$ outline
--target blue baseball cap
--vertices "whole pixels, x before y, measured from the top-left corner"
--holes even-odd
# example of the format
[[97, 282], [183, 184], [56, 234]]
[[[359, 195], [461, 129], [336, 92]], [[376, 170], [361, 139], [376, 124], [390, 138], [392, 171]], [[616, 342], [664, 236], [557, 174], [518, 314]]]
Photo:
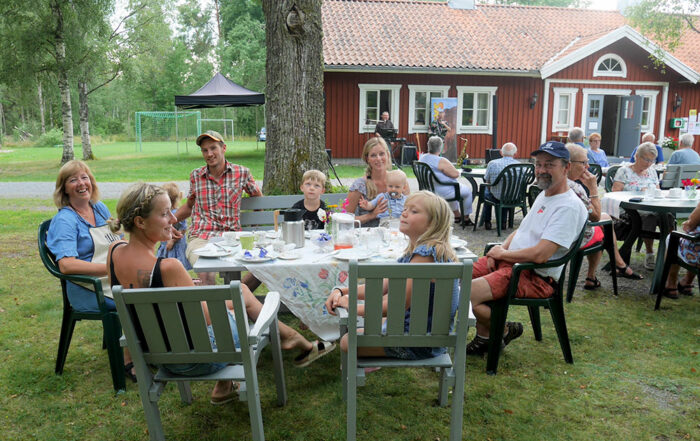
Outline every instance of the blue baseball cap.
[[556, 141], [548, 141], [541, 145], [538, 150], [532, 152], [530, 156], [536, 156], [542, 153], [547, 153], [555, 157], [564, 159], [568, 161], [570, 158], [569, 152], [564, 143]]

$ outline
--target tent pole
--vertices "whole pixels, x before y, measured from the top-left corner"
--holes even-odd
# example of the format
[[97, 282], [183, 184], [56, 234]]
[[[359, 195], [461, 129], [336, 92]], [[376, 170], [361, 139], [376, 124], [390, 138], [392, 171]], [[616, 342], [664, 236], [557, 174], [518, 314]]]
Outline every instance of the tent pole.
[[177, 153], [179, 156], [179, 146], [178, 127], [178, 112], [177, 114], [178, 109], [176, 105], [175, 107], [175, 119], [176, 139], [176, 143]]

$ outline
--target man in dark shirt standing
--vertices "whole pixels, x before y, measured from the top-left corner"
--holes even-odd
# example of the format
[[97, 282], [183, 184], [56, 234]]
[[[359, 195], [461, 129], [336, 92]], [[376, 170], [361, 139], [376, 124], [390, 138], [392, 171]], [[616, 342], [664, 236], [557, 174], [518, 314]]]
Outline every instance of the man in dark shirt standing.
[[389, 120], [389, 111], [384, 111], [381, 115], [381, 120], [376, 124], [375, 131], [375, 136], [380, 136], [386, 139], [388, 144], [390, 145], [389, 138], [393, 138], [394, 124]]

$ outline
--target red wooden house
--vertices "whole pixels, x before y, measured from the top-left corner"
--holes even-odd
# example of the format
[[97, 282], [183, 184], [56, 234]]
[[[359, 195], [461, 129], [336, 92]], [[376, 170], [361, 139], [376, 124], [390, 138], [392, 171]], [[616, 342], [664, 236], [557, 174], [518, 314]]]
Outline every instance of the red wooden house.
[[[324, 86], [326, 102], [326, 144], [337, 158], [358, 158], [365, 141], [374, 133], [375, 121], [384, 110], [388, 110], [401, 138], [426, 146], [430, 97], [456, 97], [458, 101], [456, 132], [460, 138], [469, 138], [468, 155], [483, 159], [485, 150], [512, 141], [518, 146], [518, 157], [526, 157], [546, 139], [565, 137], [569, 129], [576, 126], [602, 134], [604, 148], [609, 155], [629, 156], [644, 132], [655, 132], [657, 139], [680, 134], [668, 124], [672, 118], [688, 117], [690, 109], [700, 108], [700, 34], [689, 32], [680, 47], [670, 54], [629, 26], [621, 12], [549, 7], [474, 5], [473, 0], [452, 0], [445, 2], [409, 0], [325, 0], [323, 4]], [[661, 56], [665, 65], [657, 68], [649, 56], [653, 53]]]

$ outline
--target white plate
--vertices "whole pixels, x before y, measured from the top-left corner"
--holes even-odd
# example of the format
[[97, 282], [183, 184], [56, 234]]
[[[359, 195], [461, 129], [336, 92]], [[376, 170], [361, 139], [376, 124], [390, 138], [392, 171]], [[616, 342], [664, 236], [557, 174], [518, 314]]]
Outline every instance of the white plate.
[[209, 258], [213, 258], [227, 256], [232, 254], [232, 250], [227, 250], [216, 248], [218, 249], [201, 249], [193, 251], [193, 253], [201, 257]]
[[260, 263], [269, 261], [274, 259], [278, 257], [274, 252], [270, 252], [264, 257], [259, 257], [259, 250], [253, 250], [253, 256], [255, 257], [250, 258], [246, 258], [243, 252], [237, 256], [237, 259], [247, 263]]
[[468, 242], [459, 238], [453, 237], [450, 240], [451, 247], [454, 248], [459, 248], [466, 247], [468, 243]]
[[343, 260], [347, 261], [355, 259], [356, 260], [364, 260], [370, 258], [374, 254], [363, 250], [347, 249], [343, 249], [337, 254], [332, 256], [339, 260]]
[[679, 199], [683, 198], [683, 194], [676, 196], [672, 196], [669, 194], [668, 193], [665, 197], [665, 198], [670, 199]]
[[271, 232], [267, 232], [265, 236], [270, 239], [276, 239], [281, 237], [281, 230], [280, 232], [270, 231]]

